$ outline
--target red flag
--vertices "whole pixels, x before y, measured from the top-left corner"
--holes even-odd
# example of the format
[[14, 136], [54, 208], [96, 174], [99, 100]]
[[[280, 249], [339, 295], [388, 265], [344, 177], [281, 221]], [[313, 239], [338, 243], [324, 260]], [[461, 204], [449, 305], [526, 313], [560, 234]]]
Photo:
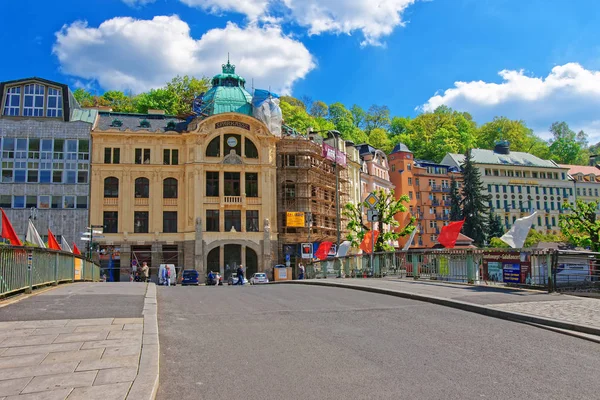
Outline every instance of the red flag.
[[333, 244], [334, 243], [330, 242], [325, 241], [327, 242], [322, 242], [319, 246], [315, 254], [315, 257], [321, 260], [323, 260], [327, 259], [328, 255], [329, 252]]
[[2, 216], [2, 232], [1, 234], [2, 238], [8, 239], [11, 245], [19, 246], [23, 245], [15, 232], [13, 227], [10, 222], [3, 209], [0, 209]]
[[81, 255], [81, 252], [80, 251], [74, 242], [73, 243], [73, 254], [77, 255]]
[[52, 230], [48, 229], [48, 248], [51, 249], [57, 250], [61, 250], [61, 248], [52, 232], [50, 231]]
[[438, 242], [447, 248], [454, 248], [456, 241], [465, 221], [464, 218], [462, 221], [458, 221], [452, 222], [442, 228], [441, 232], [438, 237]]
[[[367, 232], [362, 241], [359, 247], [365, 253], [369, 253], [370, 255], [373, 245], [373, 243], [377, 241], [379, 235], [379, 231], [375, 230], [376, 231], [371, 231]], [[374, 239], [372, 238], [374, 235]]]

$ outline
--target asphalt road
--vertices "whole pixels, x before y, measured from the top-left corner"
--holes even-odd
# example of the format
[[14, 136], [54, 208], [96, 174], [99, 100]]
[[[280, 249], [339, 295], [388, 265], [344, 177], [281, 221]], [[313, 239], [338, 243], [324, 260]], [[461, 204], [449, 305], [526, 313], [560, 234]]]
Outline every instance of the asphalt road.
[[105, 318], [129, 318], [142, 317], [142, 313], [146, 288], [146, 283], [134, 283], [81, 282], [63, 285], [21, 300], [15, 303], [0, 307], [0, 321], [54, 320], [59, 319]]
[[600, 345], [530, 326], [420, 302], [346, 289], [289, 285], [271, 285], [255, 287], [158, 287], [159, 326], [161, 351], [159, 400], [210, 399], [473, 399], [579, 399], [599, 399]]

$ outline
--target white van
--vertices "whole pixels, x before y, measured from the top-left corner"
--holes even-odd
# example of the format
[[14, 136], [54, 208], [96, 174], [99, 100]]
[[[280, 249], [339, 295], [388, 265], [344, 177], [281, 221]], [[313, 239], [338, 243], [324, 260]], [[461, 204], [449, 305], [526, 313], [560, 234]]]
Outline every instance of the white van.
[[165, 285], [167, 281], [163, 279], [163, 272], [165, 268], [168, 268], [170, 272], [170, 285], [175, 286], [177, 282], [177, 273], [176, 268], [174, 264], [160, 264], [158, 276], [158, 281], [159, 285]]

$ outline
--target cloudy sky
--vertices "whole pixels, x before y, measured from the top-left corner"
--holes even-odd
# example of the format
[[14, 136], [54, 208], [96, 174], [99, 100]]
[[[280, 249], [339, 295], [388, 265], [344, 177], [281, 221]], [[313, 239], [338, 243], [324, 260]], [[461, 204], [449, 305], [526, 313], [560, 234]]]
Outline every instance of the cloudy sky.
[[357, 104], [367, 108], [372, 104], [389, 105], [393, 115], [414, 116], [443, 104], [471, 113], [478, 122], [485, 122], [497, 114], [523, 120], [543, 137], [554, 120], [566, 120], [573, 129], [586, 131], [594, 143], [600, 141], [600, 28], [596, 16], [600, 11], [600, 3], [589, 0], [351, 0], [20, 0], [3, 2], [0, 20], [3, 57], [0, 81], [37, 76], [66, 83], [74, 87], [82, 86], [98, 93], [111, 89], [142, 91], [161, 86], [175, 75], [211, 76], [217, 73], [229, 54], [238, 71], [250, 84], [299, 97], [306, 96], [329, 103], [339, 101], [348, 105]]

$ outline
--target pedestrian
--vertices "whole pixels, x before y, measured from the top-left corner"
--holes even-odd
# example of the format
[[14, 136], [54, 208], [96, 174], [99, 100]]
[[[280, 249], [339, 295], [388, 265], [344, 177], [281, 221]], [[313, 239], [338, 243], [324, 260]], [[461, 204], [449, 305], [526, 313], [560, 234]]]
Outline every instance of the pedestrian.
[[168, 265], [166, 268], [167, 274], [167, 286], [170, 286], [171, 284], [171, 280], [172, 274], [171, 269]]
[[169, 268], [166, 266], [164, 266], [162, 272], [162, 276], [163, 284], [167, 286], [170, 286], [169, 272]]
[[238, 279], [238, 283], [239, 285], [243, 285], [244, 284], [244, 280], [243, 265], [240, 265], [237, 270]]
[[143, 278], [144, 278], [144, 282], [148, 282], [149, 276], [149, 268], [147, 264], [147, 262], [143, 262], [142, 270]]
[[299, 280], [303, 280], [305, 275], [305, 268], [303, 264], [301, 263], [299, 263], [299, 274], [298, 278]]

